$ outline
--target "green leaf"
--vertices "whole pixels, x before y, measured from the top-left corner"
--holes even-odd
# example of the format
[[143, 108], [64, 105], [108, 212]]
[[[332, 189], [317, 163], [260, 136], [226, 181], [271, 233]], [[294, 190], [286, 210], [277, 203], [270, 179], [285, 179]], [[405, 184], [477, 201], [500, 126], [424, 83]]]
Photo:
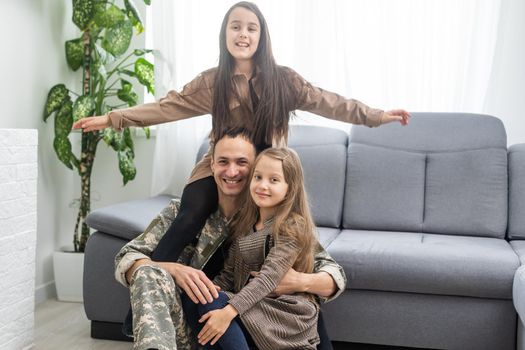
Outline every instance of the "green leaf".
[[132, 84], [129, 82], [121, 78], [121, 82], [122, 88], [117, 91], [117, 96], [120, 100], [126, 102], [131, 108], [131, 106], [135, 106], [137, 104], [138, 96], [132, 89]]
[[140, 57], [135, 61], [134, 70], [138, 80], [143, 85], [147, 87], [148, 92], [154, 94], [154, 66], [144, 58]]
[[70, 169], [73, 169], [71, 162], [72, 155], [71, 148], [71, 144], [68, 138], [63, 136], [56, 136], [53, 143], [55, 151], [57, 155], [59, 160]]
[[75, 122], [85, 117], [92, 116], [95, 110], [96, 106], [95, 99], [91, 96], [87, 95], [83, 95], [78, 98], [75, 102], [73, 108], [73, 117]]
[[112, 146], [114, 135], [116, 132], [111, 128], [106, 128], [104, 129], [103, 130], [103, 139], [105, 143], [109, 146]]
[[72, 20], [77, 26], [81, 31], [85, 30], [88, 26], [94, 15], [94, 4], [93, 0], [74, 0], [73, 3], [73, 13]]
[[134, 157], [130, 149], [126, 149], [126, 150], [118, 152], [119, 169], [123, 177], [123, 182], [125, 186], [128, 181], [133, 180], [135, 177], [137, 172], [133, 160]]
[[123, 74], [127, 75], [131, 77], [135, 77], [136, 76], [135, 72], [125, 69], [120, 69], [118, 70], [119, 74]]
[[151, 131], [149, 127], [146, 127], [142, 128], [145, 134], [147, 139], [150, 139], [151, 135]]
[[126, 145], [124, 139], [123, 133], [121, 132], [117, 132], [110, 128], [105, 128], [104, 131], [103, 138], [105, 143], [109, 146], [113, 148], [113, 150], [118, 152], [126, 149]]
[[112, 5], [107, 8], [105, 3], [99, 3], [95, 5], [95, 14], [94, 19], [96, 24], [101, 27], [106, 28], [112, 27], [125, 19], [124, 13], [116, 5]]
[[64, 84], [57, 84], [50, 89], [46, 102], [44, 112], [44, 121], [47, 121], [47, 118], [54, 112], [60, 109], [63, 103], [69, 98], [67, 89]]
[[73, 107], [73, 101], [69, 100], [64, 103], [58, 112], [55, 118], [55, 133], [56, 137], [67, 137], [71, 130], [73, 122], [73, 117], [72, 113]]
[[95, 43], [95, 47], [96, 51], [100, 57], [100, 60], [103, 65], [106, 65], [114, 62], [115, 60], [116, 59], [103, 48], [100, 45], [96, 44]]
[[83, 44], [81, 38], [77, 39], [71, 40], [65, 42], [66, 59], [68, 64], [73, 71], [75, 71], [82, 66], [83, 58]]
[[150, 53], [154, 51], [150, 49], [135, 49], [134, 51], [134, 55], [139, 56], [141, 56], [147, 53]]
[[146, 5], [150, 5], [151, 4], [151, 0], [144, 0], [144, 2]]
[[144, 29], [140, 16], [133, 2], [133, 0], [124, 0], [125, 7], [126, 9], [126, 13], [132, 24], [134, 26], [137, 33], [138, 34], [142, 33]]
[[133, 140], [131, 135], [131, 131], [129, 128], [125, 128], [123, 132], [123, 140], [126, 148], [130, 150], [133, 157], [134, 157], [134, 147]]
[[126, 52], [129, 47], [133, 33], [132, 26], [130, 21], [121, 21], [114, 26], [110, 28], [106, 29], [105, 35], [102, 43], [102, 47], [108, 52], [117, 57], [121, 55]]

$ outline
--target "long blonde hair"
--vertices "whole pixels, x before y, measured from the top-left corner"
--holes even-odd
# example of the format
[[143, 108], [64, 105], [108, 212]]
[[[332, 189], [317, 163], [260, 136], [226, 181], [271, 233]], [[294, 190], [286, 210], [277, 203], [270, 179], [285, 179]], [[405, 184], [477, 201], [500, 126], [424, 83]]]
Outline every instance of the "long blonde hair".
[[[284, 199], [276, 209], [272, 224], [272, 232], [274, 240], [279, 245], [279, 237], [291, 237], [300, 245], [301, 251], [293, 266], [296, 271], [309, 273], [313, 271], [314, 250], [317, 239], [315, 232], [315, 225], [312, 218], [304, 185], [304, 179], [302, 167], [297, 153], [289, 148], [268, 148], [259, 154], [254, 163], [251, 173], [250, 179], [252, 179], [255, 168], [260, 159], [265, 156], [282, 162], [284, 179], [288, 185], [288, 190]], [[257, 222], [259, 215], [259, 209], [253, 200], [248, 189], [245, 193], [246, 198], [244, 205], [231, 223], [232, 239], [238, 238], [251, 232], [253, 225]]]

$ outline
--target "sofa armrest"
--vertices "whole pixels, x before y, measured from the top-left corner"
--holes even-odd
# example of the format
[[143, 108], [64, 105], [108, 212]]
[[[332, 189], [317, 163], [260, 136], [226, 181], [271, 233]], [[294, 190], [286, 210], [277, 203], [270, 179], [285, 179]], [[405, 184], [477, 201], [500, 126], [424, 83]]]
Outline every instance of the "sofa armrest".
[[129, 201], [115, 204], [92, 211], [88, 216], [86, 220], [87, 225], [94, 229], [123, 239], [130, 240], [134, 238], [145, 230], [150, 223], [175, 196], [167, 195], [161, 195], [144, 199]]
[[508, 151], [509, 183], [509, 211], [508, 234], [508, 239], [525, 239], [525, 211], [525, 144], [517, 144], [510, 147]]

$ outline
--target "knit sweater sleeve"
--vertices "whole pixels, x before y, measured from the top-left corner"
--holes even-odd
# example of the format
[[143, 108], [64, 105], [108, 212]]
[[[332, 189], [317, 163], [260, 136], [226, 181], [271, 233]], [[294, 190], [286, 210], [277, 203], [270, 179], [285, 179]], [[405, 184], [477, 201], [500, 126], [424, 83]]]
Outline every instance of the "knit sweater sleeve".
[[269, 294], [275, 289], [286, 272], [292, 267], [298, 256], [300, 249], [297, 241], [293, 238], [283, 237], [278, 240], [270, 250], [264, 262], [259, 274], [255, 277], [243, 288], [228, 301], [237, 311], [241, 315]]

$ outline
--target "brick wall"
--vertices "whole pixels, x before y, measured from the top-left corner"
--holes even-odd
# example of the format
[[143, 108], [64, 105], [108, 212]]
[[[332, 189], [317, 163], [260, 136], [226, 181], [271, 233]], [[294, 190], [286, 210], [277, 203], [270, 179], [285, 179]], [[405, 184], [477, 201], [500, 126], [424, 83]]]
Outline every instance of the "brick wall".
[[34, 310], [35, 262], [37, 206], [37, 149], [38, 139], [37, 130], [21, 129], [0, 129], [0, 349], [23, 349], [33, 344]]

